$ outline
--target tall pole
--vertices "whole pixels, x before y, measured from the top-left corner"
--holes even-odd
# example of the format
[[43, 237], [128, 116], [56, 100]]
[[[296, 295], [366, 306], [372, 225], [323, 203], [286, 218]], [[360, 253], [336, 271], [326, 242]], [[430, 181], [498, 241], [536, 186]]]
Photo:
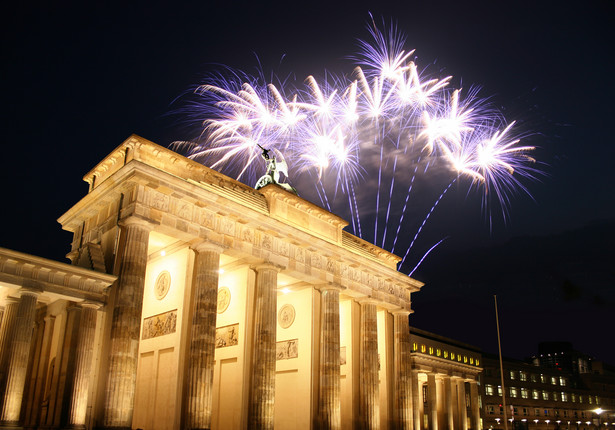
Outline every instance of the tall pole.
[[501, 349], [500, 332], [499, 323], [497, 301], [497, 296], [494, 294], [495, 313], [496, 317], [496, 323], [498, 343], [499, 358], [501, 378], [502, 396], [502, 402], [504, 418], [504, 429], [508, 430], [508, 424], [506, 408], [505, 393], [504, 376], [502, 356]]

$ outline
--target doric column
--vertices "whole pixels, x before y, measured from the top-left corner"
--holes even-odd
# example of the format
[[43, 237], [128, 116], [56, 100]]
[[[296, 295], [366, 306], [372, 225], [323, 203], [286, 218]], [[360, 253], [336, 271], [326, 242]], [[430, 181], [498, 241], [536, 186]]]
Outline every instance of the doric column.
[[459, 420], [459, 430], [467, 430], [467, 410], [466, 405], [465, 386], [465, 382], [462, 378], [457, 380], [458, 396]]
[[446, 376], [444, 379], [444, 385], [446, 401], [446, 409], [448, 428], [453, 430], [454, 426], [454, 412], [453, 391], [452, 382], [450, 376]]
[[35, 318], [37, 296], [41, 292], [22, 288], [11, 338], [7, 341], [8, 355], [6, 363], [6, 372], [0, 420], [0, 425], [19, 425], [20, 415], [30, 350], [30, 346]]
[[422, 417], [421, 408], [422, 404], [421, 395], [421, 388], [419, 384], [419, 374], [418, 370], [412, 370], [412, 398], [414, 425], [414, 430], [421, 430]]
[[319, 403], [320, 429], [340, 429], [341, 425], [340, 375], [340, 332], [339, 287], [333, 286], [321, 287], [321, 311], [320, 334], [320, 374]]
[[375, 302], [370, 300], [360, 301], [361, 307], [360, 368], [361, 367], [360, 384], [361, 421], [364, 429], [378, 429], [380, 424], [379, 409], [379, 388], [378, 349], [377, 326], [377, 310]]
[[480, 430], [480, 412], [478, 398], [478, 385], [476, 380], [472, 380], [470, 383], [470, 391], [471, 413], [471, 420], [472, 430]]
[[[5, 385], [4, 384], [6, 375], [8, 356], [9, 358], [10, 342], [13, 337], [13, 332], [19, 303], [19, 299], [11, 297], [7, 297], [2, 323], [0, 327], [0, 392], [3, 393]], [[0, 399], [3, 397], [0, 395]]]
[[273, 429], [274, 423], [275, 375], [276, 357], [275, 353], [276, 343], [277, 279], [278, 267], [271, 264], [266, 264], [255, 267], [256, 280], [253, 347], [252, 374], [249, 400], [248, 429]]
[[395, 401], [395, 416], [396, 428], [401, 429], [412, 429], [413, 417], [413, 399], [412, 386], [411, 355], [410, 334], [408, 321], [409, 311], [401, 310], [393, 313], [394, 317], [394, 367]]
[[122, 233], [125, 238], [123, 254], [120, 262], [120, 269], [111, 328], [111, 338], [109, 354], [109, 364], [105, 397], [103, 425], [106, 428], [130, 429], [132, 424], [139, 341], [147, 257], [149, 233], [151, 229], [151, 225], [145, 221], [135, 217], [130, 217], [122, 221]]
[[428, 381], [427, 379], [428, 387], [428, 395], [429, 409], [430, 425], [430, 429], [438, 429], [437, 396], [436, 377], [435, 373], [431, 372], [428, 375]]
[[210, 429], [212, 413], [212, 399], [214, 366], [218, 284], [221, 248], [212, 244], [202, 243], [195, 248], [196, 254], [195, 271], [191, 309], [192, 316], [190, 346], [188, 361], [188, 395], [186, 411], [186, 429]]
[[83, 302], [78, 305], [81, 309], [78, 322], [78, 328], [77, 341], [74, 356], [74, 366], [72, 374], [68, 377], [72, 379], [68, 385], [71, 389], [69, 400], [68, 416], [67, 423], [67, 428], [85, 428], [88, 399], [91, 375], [91, 369], [94, 346], [94, 339], [95, 335], [98, 305], [90, 302]]

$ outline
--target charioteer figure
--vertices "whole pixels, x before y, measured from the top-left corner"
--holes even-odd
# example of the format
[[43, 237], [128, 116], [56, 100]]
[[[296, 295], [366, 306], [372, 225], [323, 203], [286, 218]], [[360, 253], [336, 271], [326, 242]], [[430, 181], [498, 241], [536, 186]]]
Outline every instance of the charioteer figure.
[[266, 163], [266, 173], [257, 182], [254, 189], [259, 189], [272, 183], [280, 186], [286, 190], [295, 194], [297, 194], [296, 189], [289, 184], [280, 182], [280, 171], [288, 178], [288, 169], [287, 164], [279, 153], [280, 160], [278, 161], [274, 155], [270, 155], [270, 150], [263, 148], [261, 145], [257, 144], [262, 151], [262, 156]]

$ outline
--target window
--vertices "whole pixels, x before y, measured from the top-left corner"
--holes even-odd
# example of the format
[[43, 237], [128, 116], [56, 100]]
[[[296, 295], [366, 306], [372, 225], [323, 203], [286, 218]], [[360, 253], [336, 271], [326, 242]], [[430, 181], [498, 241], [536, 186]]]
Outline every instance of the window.
[[493, 385], [489, 384], [486, 384], [485, 387], [485, 394], [491, 396], [494, 394], [494, 389]]
[[561, 392], [561, 401], [563, 402], [567, 402], [568, 400], [568, 396], [566, 392]]
[[480, 364], [480, 363], [479, 359], [476, 359], [476, 366], [479, 366]]
[[571, 402], [574, 402], [572, 403], [576, 402], [576, 395], [575, 393], [571, 393]]
[[595, 402], [598, 406], [600, 404], [599, 399], [599, 397], [597, 396], [595, 396]]
[[588, 399], [590, 405], [591, 404], [593, 403], [591, 394], [589, 397], [588, 395]]
[[464, 355], [463, 358], [463, 362], [466, 363], [468, 362], [468, 357]]
[[489, 405], [487, 408], [488, 414], [495, 414], [495, 409], [493, 405]]
[[433, 355], [434, 351], [434, 348], [433, 347], [429, 347], [429, 354], [432, 355]]
[[549, 394], [548, 392], [543, 390], [542, 393], [542, 399], [546, 401], [550, 400], [549, 399]]
[[581, 395], [579, 395], [578, 398], [579, 403], [583, 403], [583, 396]]
[[472, 356], [471, 358], [470, 356], [469, 361], [471, 365], [474, 364], [474, 360]]
[[424, 353], [426, 352], [426, 347], [425, 345], [421, 345], [421, 352]]
[[541, 374], [540, 377], [540, 382], [543, 383], [547, 383], [547, 376], [543, 374]]
[[551, 384], [553, 385], [557, 385], [558, 381], [557, 377], [553, 376], [551, 378]]
[[522, 409], [523, 413], [523, 416], [528, 416], [529, 414], [528, 408], [523, 407], [525, 408]]
[[540, 409], [536, 408], [534, 410], [534, 415], [536, 416], [540, 416]]
[[418, 350], [418, 346], [417, 343], [413, 343], [413, 348], [412, 346], [413, 352], [414, 352]]
[[544, 412], [544, 416], [549, 416], [549, 409], [545, 409]]
[[518, 398], [518, 391], [517, 387], [510, 387], [509, 391], [510, 393], [510, 397], [516, 398], [517, 396]]
[[451, 360], [455, 360], [455, 353], [451, 352], [450, 354], [451, 358]]
[[509, 372], [510, 378], [511, 380], [515, 380], [516, 378], [516, 372], [512, 370]]
[[449, 351], [444, 351], [443, 356], [445, 357], [443, 358], [448, 358], [449, 353], [447, 352]]
[[439, 347], [436, 351], [436, 355], [439, 357], [441, 356], [442, 352], [440, 348]]
[[568, 385], [566, 383], [566, 378], [565, 378], [561, 376], [559, 378], [560, 386], [564, 386]]
[[553, 391], [552, 396], [553, 401], [558, 401], [559, 399], [558, 400], [558, 395], [555, 391], [554, 393]]
[[519, 373], [519, 380], [522, 381], [527, 381], [527, 372], [521, 371]]
[[460, 362], [461, 362], [462, 358], [462, 356], [458, 354], [457, 357], [457, 361]]
[[539, 399], [539, 391], [537, 390], [532, 390], [532, 399], [537, 400]]
[[526, 388], [521, 388], [521, 397], [525, 399], [529, 398], [528, 397], [528, 389]]
[[498, 385], [497, 389], [498, 391], [498, 396], [502, 396], [502, 387]]
[[568, 410], [564, 410], [563, 412], [563, 416], [566, 417], [568, 417]]
[[560, 411], [556, 409], [557, 410], [554, 410], [555, 417], [559, 417], [560, 413]]
[[536, 383], [537, 381], [537, 375], [535, 374], [531, 374], [530, 379], [532, 380], [530, 381]]
[[423, 398], [423, 402], [426, 403], [428, 399], [428, 389], [427, 385], [423, 385], [422, 390]]

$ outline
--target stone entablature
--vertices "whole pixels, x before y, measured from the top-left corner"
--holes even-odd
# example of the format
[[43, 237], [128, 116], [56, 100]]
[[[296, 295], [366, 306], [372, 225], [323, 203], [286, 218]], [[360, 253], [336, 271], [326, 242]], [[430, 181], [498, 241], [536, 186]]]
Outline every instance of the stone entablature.
[[191, 243], [202, 240], [223, 246], [228, 254], [241, 258], [250, 263], [265, 261], [278, 265], [290, 274], [300, 275], [313, 285], [332, 283], [341, 286], [347, 295], [358, 297], [373, 297], [380, 306], [390, 309], [402, 308], [410, 311], [410, 292], [419, 290], [423, 284], [395, 270], [399, 258], [342, 230], [347, 224], [344, 220], [274, 185], [267, 186], [257, 191], [158, 145], [133, 135], [83, 178], [91, 184], [89, 194], [58, 220], [64, 229], [74, 232], [73, 252], [85, 243], [100, 241], [125, 217], [136, 216], [150, 222], [155, 230]]
[[102, 303], [106, 303], [106, 289], [118, 278], [115, 276], [86, 269], [80, 267], [22, 253], [0, 247], [0, 282], [5, 283], [10, 287], [18, 287], [33, 288], [42, 292], [48, 292], [71, 298], [85, 300]]

